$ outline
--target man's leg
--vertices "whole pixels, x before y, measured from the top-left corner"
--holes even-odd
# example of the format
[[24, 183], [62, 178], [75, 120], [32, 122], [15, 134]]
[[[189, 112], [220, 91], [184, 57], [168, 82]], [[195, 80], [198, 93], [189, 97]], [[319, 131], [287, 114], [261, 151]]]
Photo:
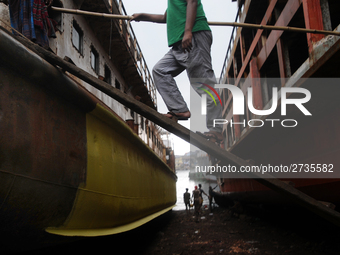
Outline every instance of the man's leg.
[[214, 131], [218, 133], [222, 133], [222, 126], [213, 127], [213, 119], [222, 119], [222, 107], [215, 93], [201, 83], [207, 84], [213, 88], [217, 82], [214, 72], [212, 68], [210, 50], [211, 52], [212, 36], [211, 31], [202, 31], [194, 33], [193, 44], [194, 45], [193, 50], [190, 54], [190, 58], [188, 60], [187, 72], [192, 86], [201, 97], [203, 93], [207, 93], [200, 89], [201, 88], [208, 89], [214, 97], [217, 104], [216, 106], [213, 99], [209, 96], [207, 96], [207, 108], [206, 123], [207, 127], [210, 131]]
[[162, 97], [169, 111], [176, 113], [181, 113], [189, 111], [188, 107], [181, 94], [174, 79], [178, 75], [186, 69], [182, 66], [181, 66], [173, 55], [173, 48], [153, 67], [153, 75], [154, 81], [158, 91]]

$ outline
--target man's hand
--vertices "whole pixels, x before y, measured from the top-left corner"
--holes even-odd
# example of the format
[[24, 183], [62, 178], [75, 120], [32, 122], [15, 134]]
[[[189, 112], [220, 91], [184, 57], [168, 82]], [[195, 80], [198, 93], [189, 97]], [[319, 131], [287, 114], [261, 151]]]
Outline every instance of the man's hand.
[[138, 14], [134, 14], [132, 15], [133, 19], [132, 17], [131, 21], [135, 21], [138, 22], [143, 20], [143, 13], [136, 13]]
[[53, 1], [54, 0], [45, 0], [45, 4], [48, 8], [49, 7], [52, 5]]
[[194, 26], [196, 17], [197, 9], [197, 0], [186, 0], [187, 2], [186, 20], [184, 36], [182, 40], [182, 47], [185, 53], [186, 52], [190, 52], [192, 49], [192, 30]]
[[192, 49], [192, 32], [190, 31], [186, 31], [184, 34], [184, 36], [182, 40], [182, 47], [185, 53], [186, 52], [190, 52]]

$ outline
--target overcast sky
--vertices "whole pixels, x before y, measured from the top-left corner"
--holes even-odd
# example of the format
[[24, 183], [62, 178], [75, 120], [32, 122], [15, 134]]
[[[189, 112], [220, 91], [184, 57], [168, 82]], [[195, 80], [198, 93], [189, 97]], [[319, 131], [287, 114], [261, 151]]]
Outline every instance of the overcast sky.
[[[167, 45], [166, 25], [146, 22], [132, 22], [132, 27], [136, 35], [139, 44], [141, 48], [149, 69], [151, 71], [154, 65], [166, 54], [169, 49]], [[213, 37], [212, 54], [212, 62], [216, 77], [218, 78], [221, 72], [232, 29], [231, 27], [216, 27], [212, 26]], [[237, 11], [237, 3], [230, 0], [202, 0], [203, 5], [208, 21], [221, 21], [234, 22]], [[142, 12], [158, 14], [163, 14], [167, 7], [167, 0], [122, 0], [128, 15]], [[189, 107], [190, 105], [190, 84], [185, 71], [175, 79], [180, 90]], [[190, 151], [190, 145], [177, 137], [173, 135], [171, 137], [174, 144], [175, 154], [180, 155]], [[160, 95], [158, 93], [158, 111], [162, 113], [166, 113], [167, 109]], [[180, 124], [190, 129], [190, 121], [181, 121]]]

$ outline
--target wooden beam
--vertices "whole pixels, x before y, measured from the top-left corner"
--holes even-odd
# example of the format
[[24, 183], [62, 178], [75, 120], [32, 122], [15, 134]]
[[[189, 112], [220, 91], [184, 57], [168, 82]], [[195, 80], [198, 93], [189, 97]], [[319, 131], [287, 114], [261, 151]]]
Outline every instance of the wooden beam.
[[253, 104], [254, 108], [258, 110], [262, 110], [263, 108], [263, 101], [261, 84], [260, 79], [260, 73], [257, 64], [257, 60], [258, 59], [254, 58], [250, 61], [250, 73], [251, 85], [253, 92]]
[[[241, 125], [235, 125], [235, 136], [237, 142], [241, 136]], [[238, 115], [234, 115], [233, 118], [235, 123], [239, 123], [240, 121], [240, 116]]]
[[246, 54], [245, 41], [243, 34], [242, 36], [242, 31], [240, 31], [240, 38], [239, 36], [240, 44], [241, 56], [242, 62], [242, 66], [244, 63]]
[[286, 65], [284, 57], [283, 42], [282, 38], [279, 38], [276, 44], [277, 49], [278, 61], [280, 73], [281, 82], [281, 86], [284, 86], [285, 82], [286, 75], [286, 71], [285, 69]]
[[[261, 36], [263, 32], [263, 30], [258, 30], [255, 36], [249, 49], [246, 57], [242, 67], [235, 83], [237, 85], [242, 77], [245, 70], [253, 55], [253, 53]], [[272, 0], [269, 5], [262, 21], [260, 25], [264, 25], [267, 24], [268, 20], [268, 19], [273, 11], [277, 2], [277, 0]]]
[[[316, 29], [308, 29], [292, 27], [282, 26], [261, 25], [255, 24], [246, 23], [228, 22], [220, 22], [208, 21], [209, 26], [225, 26], [238, 27], [258, 29], [273, 30], [292, 31], [305, 33], [322, 34], [332, 35], [336, 35], [340, 36], [340, 33], [332, 31], [327, 31]], [[54, 7], [51, 7], [52, 10], [61, 12], [66, 13], [82, 15], [95, 16], [104, 18], [124, 20], [130, 20], [133, 18], [132, 16], [112, 14], [92, 12], [84, 11], [76, 9], [70, 9]]]
[[71, 9], [55, 7], [52, 6], [51, 9], [54, 11], [65, 13], [80, 15], [94, 16], [99, 17], [111, 19], [130, 20], [134, 17], [131, 16], [114, 14], [101, 13], [97, 12], [92, 12], [75, 9]]
[[[26, 51], [32, 51], [41, 57], [41, 61], [45, 60], [51, 64], [58, 66], [81, 79], [136, 112], [158, 125], [188, 142], [205, 151], [216, 158], [221, 159], [224, 164], [230, 164], [237, 167], [246, 166], [252, 166], [252, 164], [230, 153], [195, 133], [173, 121], [142, 103], [114, 88], [105, 82], [98, 79], [81, 69], [69, 63], [53, 53], [46, 50], [25, 38], [17, 36], [18, 40], [24, 44], [29, 49]], [[292, 201], [297, 203], [312, 211], [330, 221], [340, 226], [340, 213], [331, 209], [302, 192], [287, 184], [267, 174], [253, 173], [247, 173], [247, 177], [252, 178], [264, 185], [286, 196]], [[5, 59], [9, 62], [14, 51], [18, 50], [13, 46], [17, 43], [9, 32], [0, 27], [0, 50], [2, 59]], [[20, 50], [27, 50], [21, 47]]]
[[[322, 13], [321, 9], [320, 0], [302, 0], [303, 4], [304, 17], [307, 30], [308, 29], [318, 29], [322, 30], [324, 29]], [[316, 34], [307, 34], [307, 39], [309, 48], [309, 52], [312, 52], [313, 48], [313, 43], [314, 43], [320, 40], [324, 37], [324, 35]]]
[[[277, 42], [283, 33], [283, 31], [273, 31], [269, 36], [265, 44], [258, 55], [258, 68], [261, 70], [262, 67], [270, 54], [276, 45]], [[291, 20], [301, 5], [300, 1], [293, 0], [289, 0], [287, 3], [275, 25], [276, 26], [283, 26], [288, 25]]]

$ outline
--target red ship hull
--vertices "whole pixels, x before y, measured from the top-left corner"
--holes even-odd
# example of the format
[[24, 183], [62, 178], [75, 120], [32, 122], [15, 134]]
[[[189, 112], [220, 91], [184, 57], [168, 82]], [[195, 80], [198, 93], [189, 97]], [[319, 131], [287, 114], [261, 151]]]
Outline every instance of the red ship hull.
[[[223, 179], [220, 185], [221, 193], [215, 195], [216, 202], [221, 205], [232, 205], [234, 201], [240, 201], [245, 203], [266, 204], [275, 204], [280, 205], [292, 203], [290, 201], [285, 199], [285, 197], [272, 190], [253, 179]], [[320, 201], [329, 202], [335, 205], [339, 205], [340, 203], [339, 191], [340, 179], [293, 179], [287, 181], [299, 190]]]
[[[340, 159], [340, 118], [339, 96], [340, 90], [339, 70], [340, 42], [338, 37], [277, 31], [252, 30], [239, 28], [234, 30], [227, 53], [226, 60], [221, 75], [221, 84], [232, 84], [240, 88], [247, 99], [248, 88], [252, 88], [252, 106], [258, 110], [271, 109], [274, 99], [272, 89], [276, 88], [278, 92], [284, 88], [303, 88], [311, 93], [311, 100], [304, 105], [313, 116], [305, 116], [295, 105], [288, 109], [286, 115], [282, 114], [279, 109], [269, 116], [259, 116], [249, 110], [243, 115], [234, 115], [233, 111], [235, 99], [228, 89], [223, 89], [220, 93], [223, 100], [223, 117], [229, 122], [224, 126], [225, 149], [243, 159], [254, 161], [254, 165], [289, 166], [293, 164], [301, 164], [309, 166], [313, 164], [332, 165], [333, 173], [302, 173], [283, 175], [275, 175], [274, 177], [290, 183], [296, 188], [317, 200], [340, 205], [340, 177], [339, 173]], [[270, 24], [328, 30], [340, 31], [340, 21], [337, 14], [340, 9], [339, 1], [328, 1], [328, 7], [316, 0], [294, 1], [281, 2], [277, 1], [264, 2], [247, 0], [238, 2], [242, 10], [236, 20], [247, 23], [257, 22], [266, 25]], [[284, 197], [253, 179], [239, 177], [230, 179], [228, 174], [219, 179], [221, 193], [215, 197], [222, 204], [231, 202], [235, 200], [254, 203], [275, 203], [279, 204], [290, 203]], [[252, 119], [261, 119], [265, 125], [259, 128], [255, 128], [239, 123], [247, 123]], [[279, 123], [284, 119], [295, 119], [297, 126], [293, 128], [285, 128]], [[278, 108], [285, 105], [277, 97]], [[249, 108], [249, 101], [245, 100], [245, 109]], [[270, 120], [278, 120], [272, 128]], [[231, 121], [238, 124], [230, 125]]]

